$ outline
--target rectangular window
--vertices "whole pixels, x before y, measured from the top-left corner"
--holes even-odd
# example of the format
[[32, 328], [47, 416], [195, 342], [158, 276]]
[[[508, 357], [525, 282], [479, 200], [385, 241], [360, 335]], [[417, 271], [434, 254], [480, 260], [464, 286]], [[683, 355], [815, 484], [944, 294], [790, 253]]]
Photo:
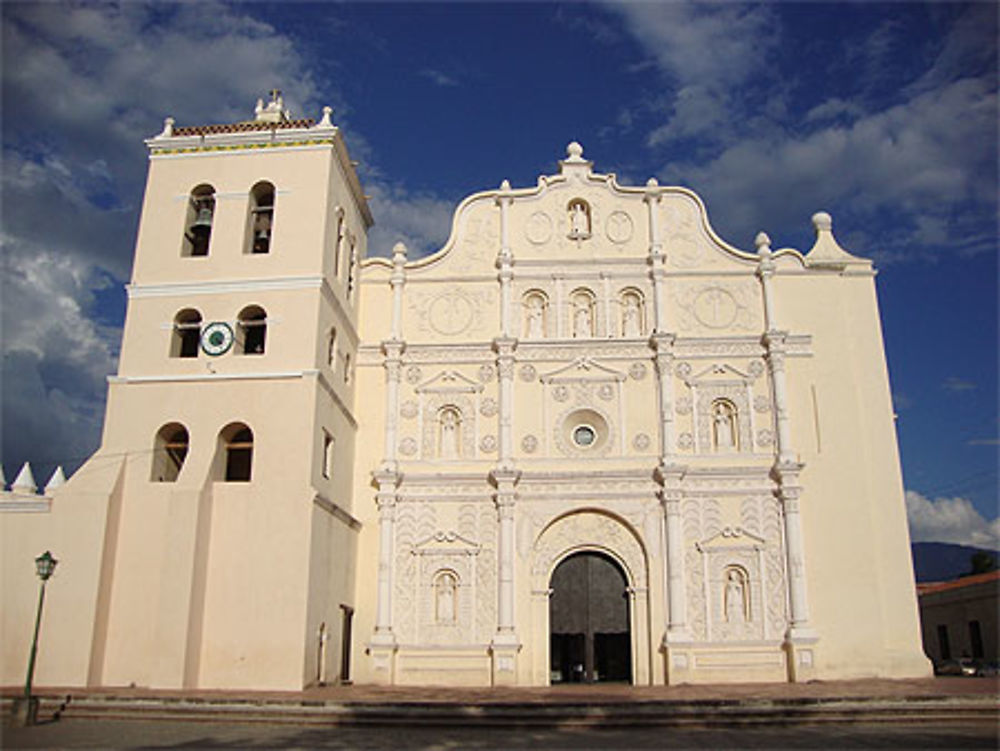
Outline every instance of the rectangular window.
[[978, 620], [969, 621], [969, 628], [972, 656], [974, 658], [980, 659], [984, 657], [984, 650], [980, 624]]
[[941, 659], [946, 660], [951, 658], [951, 654], [947, 626], [942, 624], [937, 626], [937, 634]]
[[324, 429], [323, 434], [323, 454], [322, 477], [329, 479], [333, 473], [334, 451], [334, 439]]

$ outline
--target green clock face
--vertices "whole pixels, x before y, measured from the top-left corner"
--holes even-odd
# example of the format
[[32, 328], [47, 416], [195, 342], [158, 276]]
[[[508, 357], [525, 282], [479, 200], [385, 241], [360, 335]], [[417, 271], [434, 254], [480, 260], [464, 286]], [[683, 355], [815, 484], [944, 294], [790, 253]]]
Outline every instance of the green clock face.
[[214, 322], [209, 324], [202, 330], [201, 341], [201, 346], [204, 352], [211, 356], [217, 356], [225, 353], [231, 348], [234, 340], [234, 336], [232, 328], [226, 322]]

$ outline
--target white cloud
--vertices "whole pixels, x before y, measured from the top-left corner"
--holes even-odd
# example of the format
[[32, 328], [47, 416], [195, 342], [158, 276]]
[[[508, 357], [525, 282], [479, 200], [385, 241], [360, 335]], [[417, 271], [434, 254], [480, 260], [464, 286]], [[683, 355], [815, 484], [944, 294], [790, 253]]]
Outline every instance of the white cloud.
[[696, 136], [703, 141], [727, 141], [738, 126], [738, 118], [733, 115], [744, 110], [739, 105], [760, 88], [759, 81], [769, 79], [768, 57], [779, 38], [777, 13], [767, 5], [744, 5], [732, 3], [695, 3], [691, 2], [647, 3], [626, 2], [609, 4], [611, 9], [621, 14], [625, 26], [642, 47], [647, 59], [628, 70], [643, 70], [651, 59], [673, 87], [660, 104], [667, 120], [647, 136], [647, 144], [657, 146]]
[[453, 214], [457, 206], [455, 202], [442, 199], [430, 193], [412, 193], [402, 186], [375, 179], [367, 183], [366, 188], [371, 197], [370, 204], [377, 221], [369, 234], [368, 255], [389, 257], [394, 244], [400, 240], [406, 244], [410, 259], [427, 255], [439, 249], [449, 237]]
[[426, 78], [436, 85], [442, 87], [453, 87], [458, 86], [458, 82], [455, 78], [435, 69], [424, 69], [420, 71], [420, 75]]
[[8, 465], [25, 461], [73, 465], [98, 446], [105, 395], [105, 376], [115, 370], [120, 326], [94, 305], [101, 286], [123, 283], [129, 274], [136, 221], [146, 170], [142, 139], [159, 132], [164, 115], [174, 115], [179, 125], [246, 119], [257, 97], [287, 81], [296, 85], [285, 97], [295, 116], [320, 109], [314, 77], [291, 39], [244, 13], [240, 7], [205, 1], [197, 4], [106, 4], [32, 3], [3, 5], [2, 81], [5, 107], [2, 192], [4, 205], [2, 248], [3, 454]]
[[905, 496], [911, 538], [914, 542], [925, 541], [943, 542], [1000, 549], [1000, 518], [989, 521], [978, 512], [969, 500], [960, 497], [929, 499], [917, 492], [907, 490]]
[[[772, 228], [793, 225], [819, 209], [848, 208], [861, 220], [872, 219], [887, 211], [898, 211], [903, 218], [894, 229], [901, 233], [891, 241], [900, 248], [916, 243], [933, 246], [943, 242], [971, 251], [995, 248], [988, 229], [967, 224], [971, 212], [955, 212], [956, 203], [968, 201], [979, 207], [995, 205], [995, 160], [983, 157], [996, 146], [983, 141], [984, 134], [994, 133], [998, 99], [995, 88], [982, 79], [963, 79], [881, 112], [862, 117], [849, 126], [828, 126], [797, 137], [781, 133], [771, 136], [751, 136], [724, 149], [716, 158], [697, 164], [672, 163], [660, 173], [667, 179], [681, 178], [712, 199], [713, 206], [724, 207], [727, 228], [738, 232], [737, 242], [750, 237], [767, 222]], [[872, 248], [858, 248], [855, 252], [870, 253]], [[979, 237], [978, 246], [968, 240]]]

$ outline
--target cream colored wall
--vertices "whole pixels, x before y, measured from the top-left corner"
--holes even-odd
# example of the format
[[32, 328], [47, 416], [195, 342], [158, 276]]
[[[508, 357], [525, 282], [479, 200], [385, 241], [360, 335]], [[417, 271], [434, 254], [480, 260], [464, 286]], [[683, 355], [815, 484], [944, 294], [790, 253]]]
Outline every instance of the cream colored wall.
[[0, 512], [0, 582], [3, 595], [3, 607], [0, 611], [0, 682], [7, 686], [24, 684], [37, 607], [40, 583], [35, 572], [34, 559], [46, 550], [50, 550], [58, 562], [55, 572], [48, 582], [39, 637], [39, 648], [34, 679], [36, 685], [61, 686], [86, 686], [91, 668], [91, 649], [95, 641], [95, 621], [101, 608], [99, 589], [103, 566], [111, 563], [101, 559], [110, 519], [107, 499], [114, 491], [122, 462], [120, 457], [106, 457], [99, 455], [93, 458], [53, 495], [50, 512]]
[[821, 640], [817, 653], [819, 674], [836, 678], [928, 675], [930, 668], [919, 647], [919, 630], [904, 504], [890, 396], [872, 276], [847, 276], [824, 272], [776, 277], [775, 296], [780, 326], [812, 334], [814, 357], [810, 360], [789, 360], [788, 378], [792, 395], [793, 446], [805, 464], [801, 503], [811, 617]]

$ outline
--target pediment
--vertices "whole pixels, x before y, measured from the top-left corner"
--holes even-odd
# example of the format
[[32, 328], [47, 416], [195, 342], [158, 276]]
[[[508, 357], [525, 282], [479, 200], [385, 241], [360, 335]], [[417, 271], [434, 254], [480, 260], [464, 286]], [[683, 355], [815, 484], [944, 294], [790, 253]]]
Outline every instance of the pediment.
[[766, 545], [765, 539], [740, 527], [724, 527], [722, 530], [696, 544], [696, 548], [702, 552], [709, 552], [713, 550], [751, 547], [756, 549]]
[[439, 373], [428, 380], [416, 386], [415, 391], [419, 393], [477, 393], [483, 391], [483, 385], [454, 370], [447, 370]]
[[414, 544], [411, 551], [414, 555], [476, 555], [480, 550], [481, 546], [474, 542], [453, 531], [446, 532], [440, 531]]
[[749, 372], [744, 372], [728, 363], [714, 363], [697, 372], [682, 377], [687, 384], [701, 384], [715, 381], [722, 382], [731, 382], [735, 380], [746, 382], [752, 381], [756, 376]]
[[576, 359], [568, 364], [550, 372], [541, 374], [540, 379], [543, 383], [559, 383], [584, 381], [595, 382], [620, 382], [626, 380], [626, 374], [622, 372], [602, 364], [589, 357], [584, 356]]

